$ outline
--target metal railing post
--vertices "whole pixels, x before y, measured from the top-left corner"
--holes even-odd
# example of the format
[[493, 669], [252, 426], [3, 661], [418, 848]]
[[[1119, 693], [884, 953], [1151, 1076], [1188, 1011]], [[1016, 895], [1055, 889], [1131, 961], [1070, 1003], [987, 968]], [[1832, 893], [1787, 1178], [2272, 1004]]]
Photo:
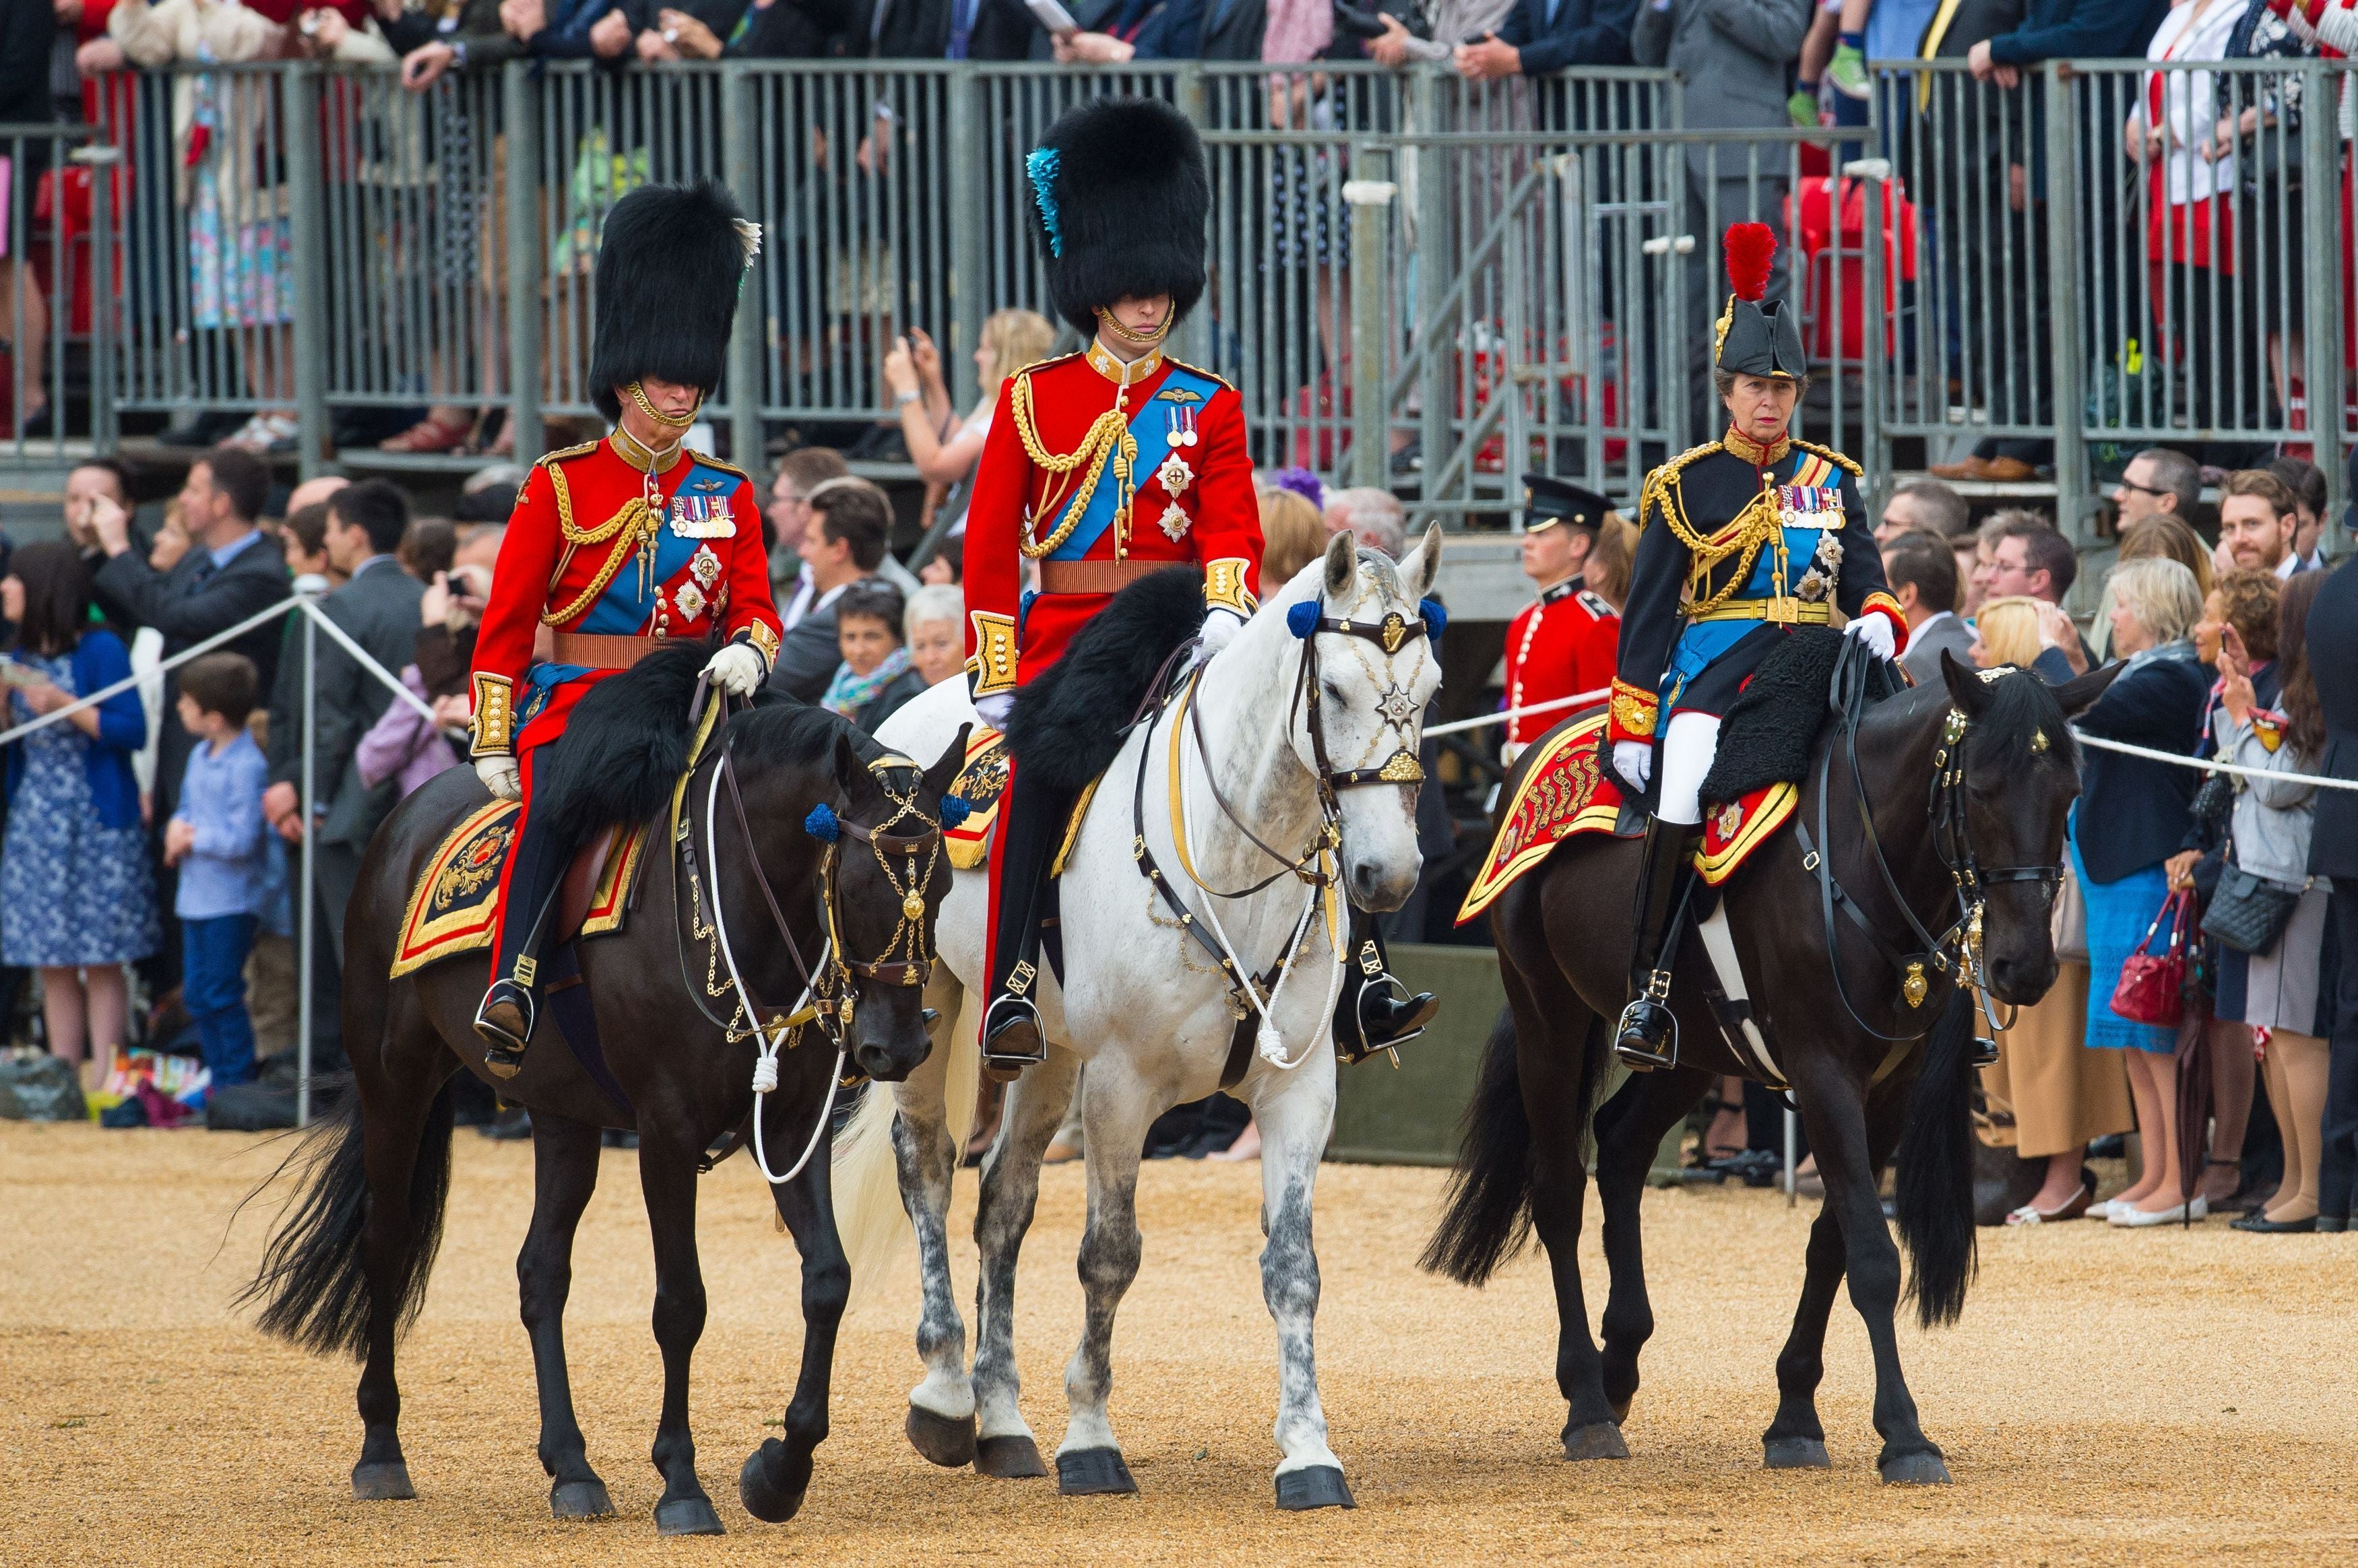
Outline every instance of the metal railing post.
[[298, 913], [297, 1126], [308, 1126], [312, 1072], [313, 979], [316, 958], [316, 778], [314, 741], [317, 712], [317, 624], [307, 600], [297, 601], [297, 612], [302, 616], [304, 665], [300, 775], [301, 795], [300, 882]]
[[1887, 158], [1861, 159], [1844, 166], [1843, 174], [1859, 179], [1863, 197], [1863, 294], [1862, 439], [1858, 449], [1869, 480], [1866, 500], [1871, 514], [1879, 517], [1891, 490], [1889, 442], [1882, 426], [1887, 330], [1884, 215], [1892, 167]]
[[[293, 256], [310, 262], [326, 257], [325, 191], [320, 115], [320, 75], [313, 61], [296, 61], [287, 67], [282, 131], [289, 204], [289, 232]], [[300, 265], [293, 292], [292, 354], [298, 433], [298, 474], [308, 480], [327, 467], [333, 440], [326, 402], [327, 301], [329, 269], [323, 265]]]
[[[1452, 356], [1441, 327], [1453, 269], [1439, 261], [1449, 253], [1450, 229], [1449, 173], [1455, 149], [1436, 144], [1417, 150], [1416, 239], [1411, 250], [1416, 271], [1416, 318], [1411, 341], [1420, 367], [1420, 498], [1429, 503], [1438, 499], [1433, 481], [1445, 463], [1450, 435]], [[1455, 80], [1436, 67], [1414, 72], [1412, 103], [1425, 132], [1442, 129], [1441, 103]]]
[[2084, 217], [2079, 193], [2076, 95], [2068, 61], [2050, 60], [2041, 73], [2045, 100], [2044, 136], [2047, 259], [2046, 282], [2051, 310], [2049, 349], [2051, 384], [2050, 416], [2054, 432], [2057, 528], [2078, 547], [2091, 542], [2084, 520], [2090, 487], [2082, 375], [2087, 347], [2082, 291], [2081, 226]]
[[501, 217], [506, 235], [510, 420], [516, 460], [529, 464], [546, 449], [542, 408], [544, 384], [541, 283], [544, 265], [537, 218], [540, 208], [540, 92], [527, 62], [511, 61], [503, 67], [502, 88], [505, 142], [505, 211]]
[[[1199, 61], [1180, 61], [1174, 81], [1174, 105], [1201, 134], [1213, 128], [1209, 124], [1208, 96], [1204, 70]], [[1219, 362], [1215, 341], [1211, 309], [1198, 308], [1181, 327], [1182, 356], [1202, 365], [1217, 366]]]
[[1350, 325], [1353, 475], [1359, 487], [1387, 488], [1389, 476], [1387, 391], [1389, 348], [1391, 338], [1388, 312], [1390, 209], [1398, 189], [1390, 177], [1390, 156], [1383, 146], [1371, 143], [1360, 146], [1341, 192], [1351, 211]]
[[112, 330], [116, 305], [112, 243], [114, 178], [121, 163], [121, 149], [101, 142], [78, 149], [70, 157], [87, 168], [91, 173], [92, 230], [89, 254], [91, 309], [90, 372], [91, 432], [94, 452], [110, 456], [118, 449], [119, 434], [115, 403], [118, 370], [113, 360]]
[[[763, 456], [762, 408], [764, 378], [762, 354], [766, 338], [764, 301], [758, 259], [741, 275], [729, 357], [730, 453], [735, 463], [750, 472], [759, 469]], [[724, 64], [719, 79], [723, 179], [745, 212], [763, 217], [753, 83], [749, 68], [740, 61]], [[764, 245], [780, 243], [774, 234], [765, 234]]]
[[[2307, 430], [2313, 446], [2312, 460], [2326, 477], [2330, 518], [2338, 519], [2349, 499], [2344, 470], [2344, 373], [2341, 359], [2347, 307], [2340, 247], [2325, 241], [2340, 231], [2339, 181], [2330, 177], [2341, 167], [2336, 117], [2323, 110], [2335, 103], [2344, 75], [2323, 59], [2302, 61], [2302, 104], [2317, 108], [2301, 115], [2302, 211], [2296, 233], [2309, 235], [2309, 258], [2303, 268], [2303, 373]], [[2329, 536], [2339, 530], [2329, 524]]]
[[[991, 307], [986, 261], [986, 182], [979, 178], [954, 181], [948, 194], [948, 252], [951, 266], [946, 288], [951, 308], [949, 341], [942, 345], [945, 364], [966, 365], [979, 344], [982, 321]], [[984, 147], [979, 100], [988, 90], [984, 79], [963, 66], [954, 70], [946, 81], [948, 152], [955, 157]]]

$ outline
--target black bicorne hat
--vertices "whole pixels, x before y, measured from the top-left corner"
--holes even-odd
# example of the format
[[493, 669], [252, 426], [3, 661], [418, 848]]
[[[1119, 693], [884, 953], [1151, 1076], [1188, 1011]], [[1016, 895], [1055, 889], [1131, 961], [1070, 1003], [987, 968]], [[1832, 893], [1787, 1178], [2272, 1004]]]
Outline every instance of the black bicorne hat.
[[1527, 533], [1537, 532], [1563, 524], [1595, 530], [1612, 509], [1612, 502], [1603, 493], [1550, 476], [1533, 473], [1524, 476], [1525, 492], [1523, 529]]
[[1041, 247], [1054, 311], [1087, 339], [1097, 331], [1096, 311], [1126, 297], [1172, 297], [1174, 322], [1197, 303], [1206, 285], [1206, 252], [1209, 187], [1205, 154], [1195, 128], [1175, 108], [1158, 100], [1126, 97], [1098, 100], [1077, 106], [1055, 120], [1027, 160], [1036, 236]]
[[1777, 248], [1773, 232], [1765, 223], [1747, 222], [1732, 225], [1725, 236], [1724, 252], [1732, 291], [1717, 326], [1716, 367], [1729, 373], [1801, 380], [1808, 374], [1808, 363], [1801, 342], [1797, 314], [1789, 300], [1762, 303]]
[[722, 378], [741, 279], [759, 246], [759, 226], [745, 221], [736, 200], [723, 186], [708, 181], [691, 186], [642, 186], [621, 198], [606, 217], [595, 269], [595, 320], [588, 384], [593, 402], [610, 422], [620, 419], [620, 390], [647, 376], [702, 388], [708, 395]]

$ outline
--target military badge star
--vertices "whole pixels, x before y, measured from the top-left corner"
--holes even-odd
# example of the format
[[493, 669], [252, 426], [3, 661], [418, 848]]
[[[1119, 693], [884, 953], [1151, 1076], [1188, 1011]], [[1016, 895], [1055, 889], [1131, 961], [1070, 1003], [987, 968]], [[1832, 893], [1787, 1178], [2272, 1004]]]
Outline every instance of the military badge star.
[[1169, 494], [1175, 497], [1183, 493], [1192, 481], [1194, 476], [1190, 468], [1179, 453], [1174, 450], [1156, 470], [1156, 478]]
[[689, 562], [689, 570], [698, 585], [708, 592], [721, 574], [723, 568], [719, 558], [708, 546], [700, 547]]
[[1183, 537], [1191, 524], [1189, 515], [1174, 502], [1168, 505], [1159, 520], [1160, 526], [1169, 538], [1175, 542]]
[[681, 586], [673, 595], [674, 603], [683, 620], [693, 620], [701, 612], [707, 602], [706, 596], [693, 582]]

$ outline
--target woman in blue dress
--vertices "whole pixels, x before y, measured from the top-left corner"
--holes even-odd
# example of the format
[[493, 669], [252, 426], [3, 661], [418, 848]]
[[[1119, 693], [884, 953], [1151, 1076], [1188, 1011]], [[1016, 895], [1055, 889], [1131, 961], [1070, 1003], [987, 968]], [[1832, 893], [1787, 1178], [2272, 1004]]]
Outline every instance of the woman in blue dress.
[[[154, 954], [160, 941], [157, 902], [131, 757], [146, 738], [144, 710], [135, 687], [25, 737], [5, 748], [6, 829], [0, 849], [0, 962], [42, 970], [45, 1022], [52, 1052], [71, 1062], [92, 1054], [103, 1062], [128, 1035], [124, 963]], [[5, 665], [8, 728], [66, 707], [79, 695], [112, 685], [131, 674], [126, 650], [114, 633], [92, 625], [90, 572], [71, 544], [53, 540], [16, 549], [0, 586], [0, 611], [16, 632]]]

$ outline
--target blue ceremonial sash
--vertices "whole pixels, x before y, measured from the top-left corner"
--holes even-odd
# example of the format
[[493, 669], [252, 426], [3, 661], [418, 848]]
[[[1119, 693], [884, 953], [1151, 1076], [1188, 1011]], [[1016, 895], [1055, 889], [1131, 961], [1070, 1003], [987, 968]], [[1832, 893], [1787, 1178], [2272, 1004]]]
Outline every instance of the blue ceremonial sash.
[[[1174, 407], [1200, 412], [1220, 386], [1214, 379], [1175, 363], [1168, 363], [1168, 373], [1157, 394], [1144, 402], [1128, 427], [1139, 450], [1131, 470], [1133, 483], [1157, 470], [1170, 452], [1170, 417]], [[1109, 475], [1090, 494], [1088, 504], [1073, 531], [1046, 558], [1055, 560], [1082, 559], [1114, 521], [1118, 495]], [[1194, 394], [1193, 401], [1180, 402], [1163, 395], [1174, 390]], [[1048, 532], [1061, 526], [1071, 507], [1070, 502]]]
[[[640, 633], [654, 609], [654, 593], [680, 574], [706, 539], [681, 535], [676, 527], [681, 510], [678, 503], [684, 496], [697, 513], [730, 516], [729, 503], [742, 481], [737, 475], [694, 462], [665, 505], [665, 523], [657, 534], [650, 592], [641, 593], [641, 575], [635, 552], [625, 560], [576, 629], [588, 634], [631, 635]], [[719, 485], [712, 489], [698, 488], [700, 482]]]

